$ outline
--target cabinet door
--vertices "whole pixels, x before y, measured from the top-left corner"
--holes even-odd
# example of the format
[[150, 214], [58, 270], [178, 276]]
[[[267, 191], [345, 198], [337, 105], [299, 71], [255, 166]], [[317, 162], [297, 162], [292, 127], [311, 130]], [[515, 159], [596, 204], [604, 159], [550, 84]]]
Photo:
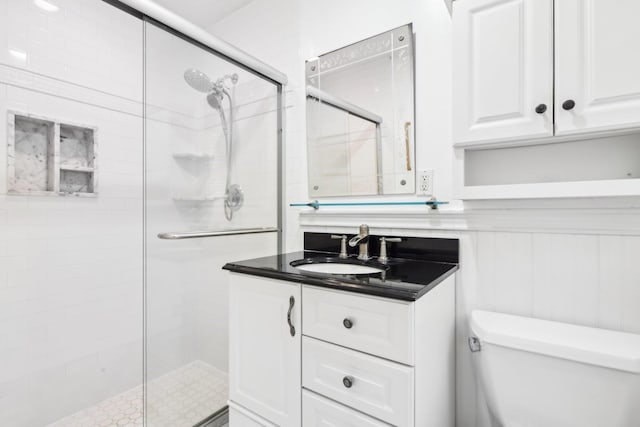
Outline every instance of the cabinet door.
[[[230, 283], [230, 361], [230, 399], [272, 423], [282, 427], [299, 427], [301, 423], [301, 331], [300, 312], [301, 292], [299, 284], [232, 273]], [[291, 325], [295, 328], [293, 337], [288, 319], [290, 311]]]
[[492, 141], [526, 139], [551, 136], [553, 132], [553, 0], [458, 0], [454, 2], [453, 21], [454, 50], [453, 55], [453, 134], [455, 143], [479, 143]]
[[[640, 126], [640, 53], [640, 2], [636, 0], [562, 0], [556, 2], [556, 134], [567, 134], [593, 130], [609, 130], [626, 127]], [[566, 101], [574, 101], [573, 109], [564, 109], [572, 106]]]

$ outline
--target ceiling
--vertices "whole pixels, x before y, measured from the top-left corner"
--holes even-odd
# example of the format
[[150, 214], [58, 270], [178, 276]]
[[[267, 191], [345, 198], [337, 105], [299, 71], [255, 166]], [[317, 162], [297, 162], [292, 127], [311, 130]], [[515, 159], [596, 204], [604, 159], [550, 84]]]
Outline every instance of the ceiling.
[[196, 24], [201, 27], [207, 27], [215, 23], [254, 0], [153, 0], [157, 3]]

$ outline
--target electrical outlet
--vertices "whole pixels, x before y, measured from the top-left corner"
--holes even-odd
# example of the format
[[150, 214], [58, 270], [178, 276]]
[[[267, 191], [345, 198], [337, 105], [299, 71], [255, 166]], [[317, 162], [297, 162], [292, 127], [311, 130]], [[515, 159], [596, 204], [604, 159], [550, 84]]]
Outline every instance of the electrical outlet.
[[417, 195], [424, 196], [432, 196], [434, 187], [433, 188], [434, 170], [432, 169], [427, 169], [425, 170], [419, 170], [416, 175], [416, 191]]

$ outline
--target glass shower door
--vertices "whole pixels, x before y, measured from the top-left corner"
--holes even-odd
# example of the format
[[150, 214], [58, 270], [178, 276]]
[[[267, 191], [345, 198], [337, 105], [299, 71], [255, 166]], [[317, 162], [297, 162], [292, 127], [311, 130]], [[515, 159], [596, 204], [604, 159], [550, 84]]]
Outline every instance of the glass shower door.
[[[225, 411], [228, 397], [228, 273], [220, 269], [226, 262], [271, 255], [277, 252], [279, 232], [279, 87], [256, 74], [230, 62], [213, 52], [150, 22], [145, 22], [145, 225], [146, 263], [145, 297], [146, 309], [146, 420], [148, 426], [188, 427], [198, 425], [221, 425], [206, 423]], [[259, 233], [245, 234], [246, 229], [258, 229]], [[233, 229], [235, 234], [219, 233]]]

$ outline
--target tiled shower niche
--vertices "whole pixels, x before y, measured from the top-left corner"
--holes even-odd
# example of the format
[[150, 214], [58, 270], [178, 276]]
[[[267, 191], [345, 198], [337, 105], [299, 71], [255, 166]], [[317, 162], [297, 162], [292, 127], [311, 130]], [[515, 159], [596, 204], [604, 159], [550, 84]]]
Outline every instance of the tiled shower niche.
[[95, 196], [97, 187], [96, 148], [97, 128], [69, 124], [42, 117], [12, 112], [8, 113], [8, 194], [46, 195], [68, 195], [90, 197]]

